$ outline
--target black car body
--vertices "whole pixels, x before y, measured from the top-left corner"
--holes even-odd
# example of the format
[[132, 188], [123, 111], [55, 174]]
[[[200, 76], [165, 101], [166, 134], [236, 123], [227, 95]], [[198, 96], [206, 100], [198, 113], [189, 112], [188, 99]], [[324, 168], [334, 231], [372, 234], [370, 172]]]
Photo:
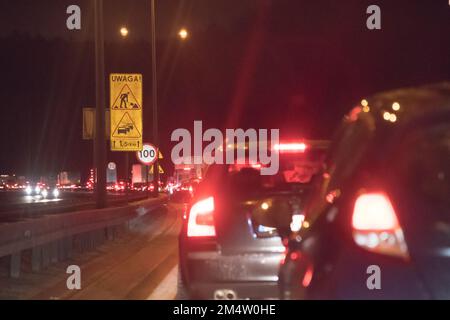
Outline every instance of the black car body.
[[[312, 175], [318, 170], [328, 141], [315, 143], [307, 141], [308, 149], [298, 151], [292, 150], [286, 154], [280, 154], [280, 169], [277, 175], [269, 176], [261, 176], [259, 164], [235, 165], [211, 165], [207, 170], [204, 180], [199, 184], [189, 209], [185, 216], [179, 239], [179, 262], [182, 287], [187, 291], [188, 297], [206, 299], [248, 299], [279, 298], [278, 275], [279, 265], [284, 256], [285, 248], [277, 230], [272, 226], [280, 224], [276, 219], [290, 221], [292, 213], [300, 210]], [[293, 176], [300, 172], [303, 176]]]
[[280, 281], [282, 288], [282, 297], [298, 299], [450, 299], [450, 82], [385, 92], [364, 100], [345, 117], [331, 145], [322, 172], [314, 183], [305, 210], [305, 227], [291, 236], [290, 252], [280, 270]]

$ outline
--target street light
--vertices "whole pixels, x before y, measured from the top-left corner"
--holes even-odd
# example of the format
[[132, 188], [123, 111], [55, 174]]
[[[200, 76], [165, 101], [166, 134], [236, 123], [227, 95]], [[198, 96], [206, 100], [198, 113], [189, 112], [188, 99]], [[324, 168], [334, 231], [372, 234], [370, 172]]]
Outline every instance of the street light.
[[178, 36], [183, 40], [185, 40], [188, 36], [188, 31], [184, 28], [183, 28], [178, 32]]
[[120, 29], [120, 33], [122, 37], [127, 37], [127, 36], [129, 32], [127, 28], [125, 27], [121, 27]]

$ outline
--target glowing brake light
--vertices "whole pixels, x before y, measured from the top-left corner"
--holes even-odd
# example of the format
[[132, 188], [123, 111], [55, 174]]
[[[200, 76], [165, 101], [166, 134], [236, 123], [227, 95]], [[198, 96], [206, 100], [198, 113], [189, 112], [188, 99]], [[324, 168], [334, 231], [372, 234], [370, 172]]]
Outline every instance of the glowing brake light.
[[408, 250], [404, 238], [402, 229], [399, 224], [397, 216], [389, 198], [383, 193], [364, 193], [359, 196], [355, 202], [352, 219], [353, 234], [353, 238], [357, 245], [367, 250], [378, 253], [396, 256], [408, 259], [409, 257]]
[[379, 230], [394, 229], [398, 227], [398, 221], [396, 215], [389, 199], [385, 195], [378, 193], [372, 194], [363, 194], [358, 197], [355, 203], [354, 211], [352, 221], [354, 229], [361, 230]]
[[205, 237], [209, 236], [212, 237], [216, 235], [213, 216], [214, 208], [214, 201], [213, 197], [209, 197], [195, 203], [191, 208], [189, 214], [187, 229], [187, 233], [188, 237]]
[[305, 151], [307, 147], [305, 143], [301, 142], [302, 143], [285, 143], [275, 144], [273, 149], [281, 152], [305, 152]]

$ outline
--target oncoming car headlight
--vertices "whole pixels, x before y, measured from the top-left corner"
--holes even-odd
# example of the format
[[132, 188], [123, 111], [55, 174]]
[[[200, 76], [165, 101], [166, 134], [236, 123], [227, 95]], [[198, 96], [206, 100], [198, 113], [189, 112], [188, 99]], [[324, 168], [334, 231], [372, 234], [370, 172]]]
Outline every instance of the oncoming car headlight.
[[59, 191], [56, 187], [53, 191], [53, 196], [54, 198], [58, 198], [59, 196]]

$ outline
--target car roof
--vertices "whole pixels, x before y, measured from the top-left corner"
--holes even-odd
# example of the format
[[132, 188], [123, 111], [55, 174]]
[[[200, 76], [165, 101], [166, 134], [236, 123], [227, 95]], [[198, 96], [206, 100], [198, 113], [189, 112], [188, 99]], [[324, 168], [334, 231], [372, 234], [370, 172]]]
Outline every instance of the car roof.
[[[372, 116], [375, 123], [398, 123], [403, 124], [425, 116], [441, 113], [446, 113], [450, 112], [450, 82], [438, 83], [420, 86], [397, 89], [378, 93], [366, 99], [367, 107], [360, 106], [362, 113], [367, 113]], [[397, 103], [398, 110], [393, 109], [394, 103]], [[392, 115], [396, 116], [392, 119], [387, 117]], [[358, 110], [351, 110], [354, 112], [358, 112]], [[351, 112], [346, 116], [351, 116]]]
[[[351, 123], [361, 124], [366, 130], [354, 132], [366, 132], [360, 136], [361, 141], [365, 141], [368, 146], [365, 161], [368, 163], [383, 163], [383, 159], [398, 147], [399, 140], [413, 128], [427, 124], [439, 122], [450, 122], [450, 82], [443, 82], [433, 84], [397, 89], [378, 93], [368, 98], [362, 100], [360, 105], [352, 109], [344, 118], [343, 124], [337, 133], [337, 137], [344, 135]], [[340, 144], [333, 146], [329, 150], [338, 149]], [[394, 103], [398, 103], [397, 108], [393, 108]], [[394, 119], [391, 118], [393, 114]]]
[[[343, 120], [334, 135], [327, 157], [327, 163], [340, 153], [341, 148], [345, 147], [350, 136], [358, 135], [359, 144], [355, 145], [356, 140], [352, 138], [352, 149], [360, 145], [366, 145], [366, 162], [375, 163], [382, 161], [383, 157], [388, 155], [391, 149], [397, 147], [397, 138], [401, 138], [403, 134], [412, 128], [425, 123], [433, 123], [437, 121], [450, 121], [450, 82], [439, 83], [398, 89], [378, 93], [366, 98], [362, 99], [360, 103], [344, 116]], [[393, 104], [398, 103], [399, 109], [394, 111]], [[365, 129], [355, 130], [353, 124]], [[389, 118], [394, 114], [394, 119]]]

